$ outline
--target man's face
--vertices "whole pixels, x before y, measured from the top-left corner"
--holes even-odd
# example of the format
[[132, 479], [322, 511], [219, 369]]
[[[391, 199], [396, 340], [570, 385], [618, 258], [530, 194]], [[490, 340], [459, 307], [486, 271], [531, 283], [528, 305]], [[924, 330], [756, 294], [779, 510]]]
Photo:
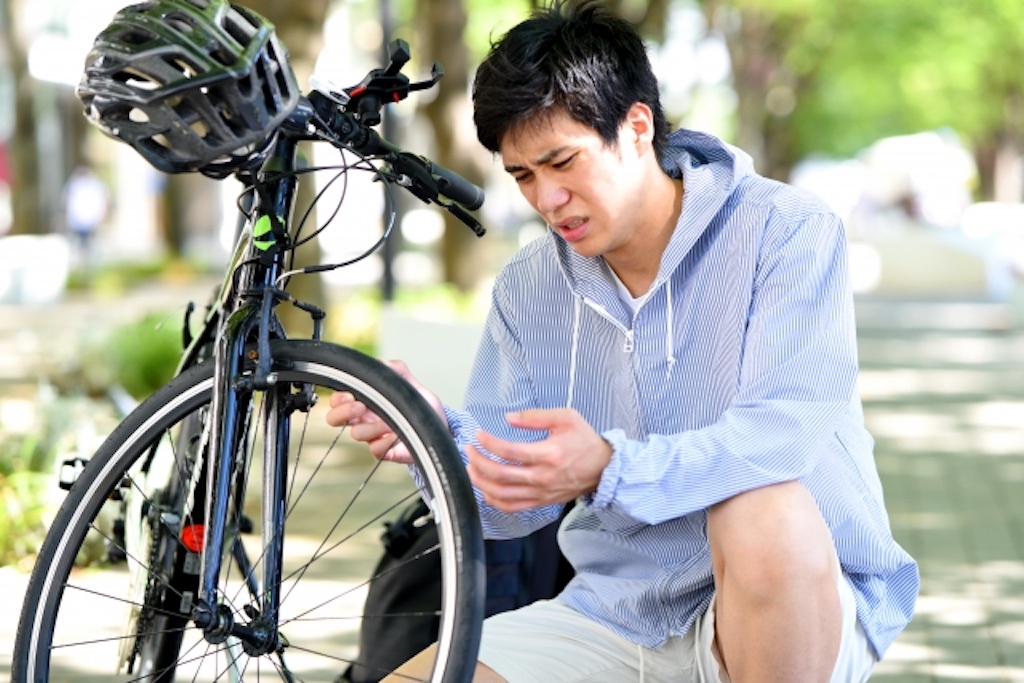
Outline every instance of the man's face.
[[560, 236], [580, 255], [613, 257], [616, 251], [629, 247], [637, 232], [635, 228], [643, 202], [644, 166], [641, 161], [636, 131], [628, 119], [620, 128], [618, 143], [613, 146], [606, 145], [594, 130], [570, 118], [567, 114], [557, 112], [542, 120], [529, 123], [509, 132], [502, 141], [500, 151], [505, 169], [513, 176], [526, 200]]

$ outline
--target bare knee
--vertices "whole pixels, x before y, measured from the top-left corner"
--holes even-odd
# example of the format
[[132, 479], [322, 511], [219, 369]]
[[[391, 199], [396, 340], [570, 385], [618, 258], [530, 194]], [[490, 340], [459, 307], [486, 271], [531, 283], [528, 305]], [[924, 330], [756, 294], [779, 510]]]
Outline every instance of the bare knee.
[[[437, 647], [436, 643], [429, 646], [399, 667], [396, 671], [383, 679], [382, 683], [401, 683], [412, 680], [427, 680], [431, 678], [433, 666], [437, 655]], [[507, 683], [504, 678], [481, 662], [477, 662], [473, 677], [473, 683]]]
[[716, 583], [720, 583], [728, 573], [731, 588], [740, 590], [751, 598], [771, 599], [785, 594], [787, 588], [806, 590], [815, 584], [826, 586], [834, 584], [837, 569], [833, 540], [814, 499], [800, 482], [788, 482], [746, 492], [716, 505], [708, 511], [708, 532], [715, 568]]

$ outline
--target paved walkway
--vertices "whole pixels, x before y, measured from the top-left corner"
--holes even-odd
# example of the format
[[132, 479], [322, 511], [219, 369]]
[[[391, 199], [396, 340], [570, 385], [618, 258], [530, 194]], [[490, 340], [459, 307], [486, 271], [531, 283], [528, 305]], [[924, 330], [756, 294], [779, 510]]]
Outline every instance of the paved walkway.
[[991, 683], [1024, 683], [1024, 332], [1004, 332], [1001, 309], [947, 304], [893, 306], [860, 303], [861, 383], [868, 425], [877, 440], [876, 454], [896, 537], [920, 562], [923, 585], [914, 620], [871, 680], [887, 683], [930, 683], [964, 681]]
[[[895, 535], [922, 564], [923, 590], [914, 621], [894, 646], [872, 680], [888, 683], [1024, 682], [1024, 356], [1024, 331], [1006, 331], [1004, 311], [998, 307], [954, 304], [886, 304], [859, 302], [862, 387], [868, 424], [877, 440], [877, 459], [889, 503]], [[94, 320], [96, 315], [124, 316], [145, 309], [145, 298], [140, 294], [99, 314], [94, 303], [78, 302], [46, 312], [0, 307], [0, 400], [32, 355], [69, 347], [70, 342], [53, 334]], [[0, 681], [9, 675], [9, 656], [25, 577], [11, 569], [0, 569], [0, 592], [12, 597], [0, 616]], [[188, 295], [158, 292], [164, 304], [180, 305]], [[206, 284], [197, 288], [204, 300]]]

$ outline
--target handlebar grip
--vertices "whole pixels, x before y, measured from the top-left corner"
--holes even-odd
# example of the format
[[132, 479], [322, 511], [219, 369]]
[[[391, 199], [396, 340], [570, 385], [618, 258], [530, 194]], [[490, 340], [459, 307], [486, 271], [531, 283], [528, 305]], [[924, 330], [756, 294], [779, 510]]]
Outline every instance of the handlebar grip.
[[476, 210], [481, 207], [485, 199], [484, 192], [480, 187], [453, 171], [433, 162], [427, 162], [428, 171], [439, 180], [438, 187], [441, 194], [470, 210]]

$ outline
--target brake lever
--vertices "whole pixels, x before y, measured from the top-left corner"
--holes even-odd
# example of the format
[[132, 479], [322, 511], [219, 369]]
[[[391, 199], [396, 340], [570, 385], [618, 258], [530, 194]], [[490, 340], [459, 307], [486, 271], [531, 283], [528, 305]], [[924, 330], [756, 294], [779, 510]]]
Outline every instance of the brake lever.
[[486, 230], [476, 218], [457, 203], [438, 200], [435, 202], [454, 216], [460, 221], [472, 230], [477, 237], [482, 237], [486, 234]]

